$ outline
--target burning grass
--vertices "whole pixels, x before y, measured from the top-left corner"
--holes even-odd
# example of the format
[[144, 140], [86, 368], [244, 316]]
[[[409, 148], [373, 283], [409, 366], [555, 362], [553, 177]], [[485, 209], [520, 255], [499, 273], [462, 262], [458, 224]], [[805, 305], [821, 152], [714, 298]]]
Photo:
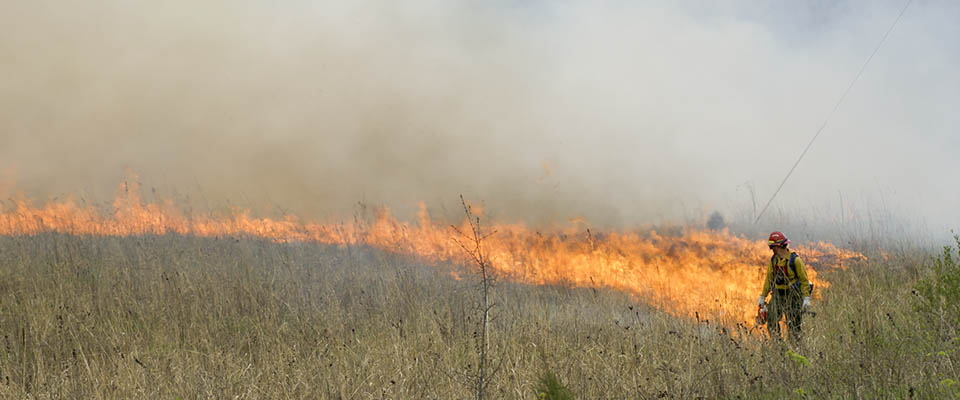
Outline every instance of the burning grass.
[[[20, 200], [0, 214], [0, 395], [5, 397], [148, 398], [463, 398], [473, 395], [481, 317], [476, 279], [449, 226], [433, 222], [424, 210], [416, 223], [399, 222], [382, 209], [373, 219], [334, 224], [303, 221], [295, 217], [255, 218], [242, 209], [223, 217], [186, 215], [169, 202], [143, 203], [134, 187], [124, 187], [107, 212], [65, 201], [36, 206]], [[767, 342], [744, 325], [753, 315], [768, 254], [763, 243], [723, 231], [695, 230], [596, 233], [580, 225], [538, 231], [519, 224], [493, 223], [482, 246], [499, 280], [493, 294], [490, 325], [488, 398], [534, 398], [542, 388], [582, 398], [642, 398], [932, 396], [955, 395], [958, 357], [956, 334], [928, 334], [909, 302], [913, 285], [924, 278], [926, 252], [917, 249], [868, 258], [823, 242], [799, 247], [816, 287], [818, 317], [805, 320], [805, 339], [797, 349]]]
[[[558, 284], [595, 288], [611, 288], [629, 293], [674, 315], [713, 321], [731, 328], [751, 320], [755, 311], [750, 305], [760, 292], [765, 264], [770, 257], [764, 242], [720, 231], [686, 229], [671, 235], [653, 231], [596, 233], [577, 222], [570, 226], [547, 230], [534, 230], [522, 224], [494, 223], [487, 227], [496, 234], [486, 239], [484, 245], [493, 269], [500, 277], [517, 282], [535, 284]], [[141, 201], [135, 184], [120, 189], [111, 209], [105, 212], [77, 205], [70, 200], [35, 206], [21, 200], [0, 215], [0, 235], [27, 235], [48, 232], [100, 236], [163, 235], [171, 233], [211, 238], [226, 237], [260, 238], [280, 243], [314, 243], [347, 246], [368, 246], [434, 264], [467, 262], [459, 246], [452, 240], [453, 232], [449, 226], [433, 222], [423, 206], [417, 223], [398, 221], [382, 208], [372, 220], [355, 220], [349, 223], [327, 224], [305, 221], [290, 215], [277, 219], [251, 217], [247, 210], [236, 210], [228, 216], [190, 216], [177, 209], [170, 201], [147, 203]], [[808, 267], [808, 275], [819, 288], [829, 287], [829, 282], [818, 277], [817, 270], [839, 267], [862, 255], [823, 242], [797, 247]], [[470, 231], [463, 224], [461, 231]]]

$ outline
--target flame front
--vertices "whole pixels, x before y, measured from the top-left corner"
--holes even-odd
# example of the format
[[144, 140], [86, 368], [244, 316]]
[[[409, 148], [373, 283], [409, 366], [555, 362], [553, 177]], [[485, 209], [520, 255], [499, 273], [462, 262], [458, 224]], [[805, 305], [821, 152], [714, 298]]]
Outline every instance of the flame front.
[[[632, 293], [649, 303], [674, 315], [691, 317], [696, 313], [701, 317], [729, 325], [750, 320], [756, 311], [753, 304], [761, 289], [763, 275], [770, 256], [764, 242], [746, 239], [726, 231], [686, 230], [676, 235], [663, 235], [656, 233], [616, 232], [599, 235], [574, 227], [549, 231], [536, 231], [519, 224], [489, 223], [483, 229], [497, 232], [484, 240], [483, 247], [494, 270], [507, 279], [534, 284], [565, 284], [583, 287], [607, 287]], [[281, 242], [310, 242], [341, 245], [362, 244], [435, 262], [467, 263], [467, 255], [453, 239], [456, 235], [451, 228], [432, 222], [422, 205], [418, 223], [399, 222], [382, 209], [374, 223], [325, 224], [303, 221], [293, 215], [278, 219], [251, 217], [247, 210], [236, 210], [230, 217], [186, 216], [169, 202], [143, 203], [134, 186], [122, 189], [113, 202], [113, 214], [106, 215], [89, 206], [81, 208], [71, 199], [34, 207], [24, 200], [15, 201], [15, 207], [0, 214], [0, 235], [26, 235], [48, 232], [86, 235], [117, 236], [176, 233], [203, 237], [250, 236]], [[809, 278], [820, 288], [830, 284], [818, 278], [814, 267], [832, 267], [862, 256], [826, 243], [796, 249], [806, 261]], [[464, 221], [461, 231], [470, 232], [468, 222]]]

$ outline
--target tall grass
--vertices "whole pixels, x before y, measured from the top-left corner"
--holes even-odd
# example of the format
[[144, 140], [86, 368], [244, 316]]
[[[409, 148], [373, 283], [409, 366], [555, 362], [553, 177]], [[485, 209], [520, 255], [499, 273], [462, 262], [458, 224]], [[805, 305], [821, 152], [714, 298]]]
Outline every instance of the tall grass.
[[[0, 238], [0, 398], [467, 398], [475, 394], [476, 351], [481, 321], [477, 321], [476, 282], [469, 273], [453, 279], [448, 266], [428, 265], [368, 248], [276, 243], [246, 238], [198, 238], [173, 235], [114, 238], [47, 234]], [[927, 398], [953, 395], [960, 380], [955, 342], [932, 342], [912, 301], [914, 284], [930, 277], [930, 256], [913, 252], [860, 262], [842, 270], [822, 272], [833, 284], [815, 305], [818, 316], [805, 319], [805, 340], [796, 348], [744, 334], [741, 328], [675, 318], [639, 303], [627, 294], [597, 288], [539, 287], [500, 282], [492, 298], [490, 362], [503, 368], [487, 385], [489, 398], [540, 398], [543, 376], [554, 376], [577, 398], [858, 398]]]

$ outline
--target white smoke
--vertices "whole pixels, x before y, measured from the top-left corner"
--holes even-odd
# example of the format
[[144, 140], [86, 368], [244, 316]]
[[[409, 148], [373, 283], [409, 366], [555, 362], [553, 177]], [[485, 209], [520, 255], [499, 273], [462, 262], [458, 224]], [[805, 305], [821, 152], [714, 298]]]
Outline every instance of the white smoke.
[[[359, 202], [390, 205], [405, 217], [423, 200], [440, 216], [455, 217], [458, 193], [483, 203], [493, 216], [542, 224], [582, 216], [596, 225], [617, 226], [698, 219], [713, 209], [748, 220], [752, 201], [766, 201], [897, 14], [903, 2], [808, 2], [772, 5], [764, 2], [718, 5], [713, 2], [435, 1], [270, 2], [266, 1], [68, 2], [6, 2], [0, 15], [0, 167], [4, 181], [40, 199], [72, 192], [107, 199], [129, 167], [149, 185], [213, 206], [230, 203], [262, 210], [265, 205], [311, 217], [341, 218]], [[772, 206], [777, 214], [821, 209], [826, 220], [852, 208], [886, 207], [924, 218], [934, 228], [960, 226], [959, 189], [952, 175], [959, 170], [960, 127], [960, 6], [956, 2], [915, 1]]]

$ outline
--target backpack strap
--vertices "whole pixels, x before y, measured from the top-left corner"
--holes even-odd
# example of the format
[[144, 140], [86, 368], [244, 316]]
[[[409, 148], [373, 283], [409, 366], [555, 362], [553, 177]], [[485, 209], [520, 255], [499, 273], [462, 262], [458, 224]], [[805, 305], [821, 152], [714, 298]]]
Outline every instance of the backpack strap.
[[795, 262], [795, 260], [798, 256], [796, 252], [791, 252], [791, 254], [789, 260], [789, 267], [794, 274], [795, 279], [797, 276]]
[[[789, 266], [793, 273], [796, 280], [794, 285], [799, 290], [799, 278], [797, 275], [796, 269], [795, 260], [798, 256], [796, 252], [792, 252], [789, 261]], [[809, 294], [812, 295], [813, 289], [813, 283], [809, 283]]]

